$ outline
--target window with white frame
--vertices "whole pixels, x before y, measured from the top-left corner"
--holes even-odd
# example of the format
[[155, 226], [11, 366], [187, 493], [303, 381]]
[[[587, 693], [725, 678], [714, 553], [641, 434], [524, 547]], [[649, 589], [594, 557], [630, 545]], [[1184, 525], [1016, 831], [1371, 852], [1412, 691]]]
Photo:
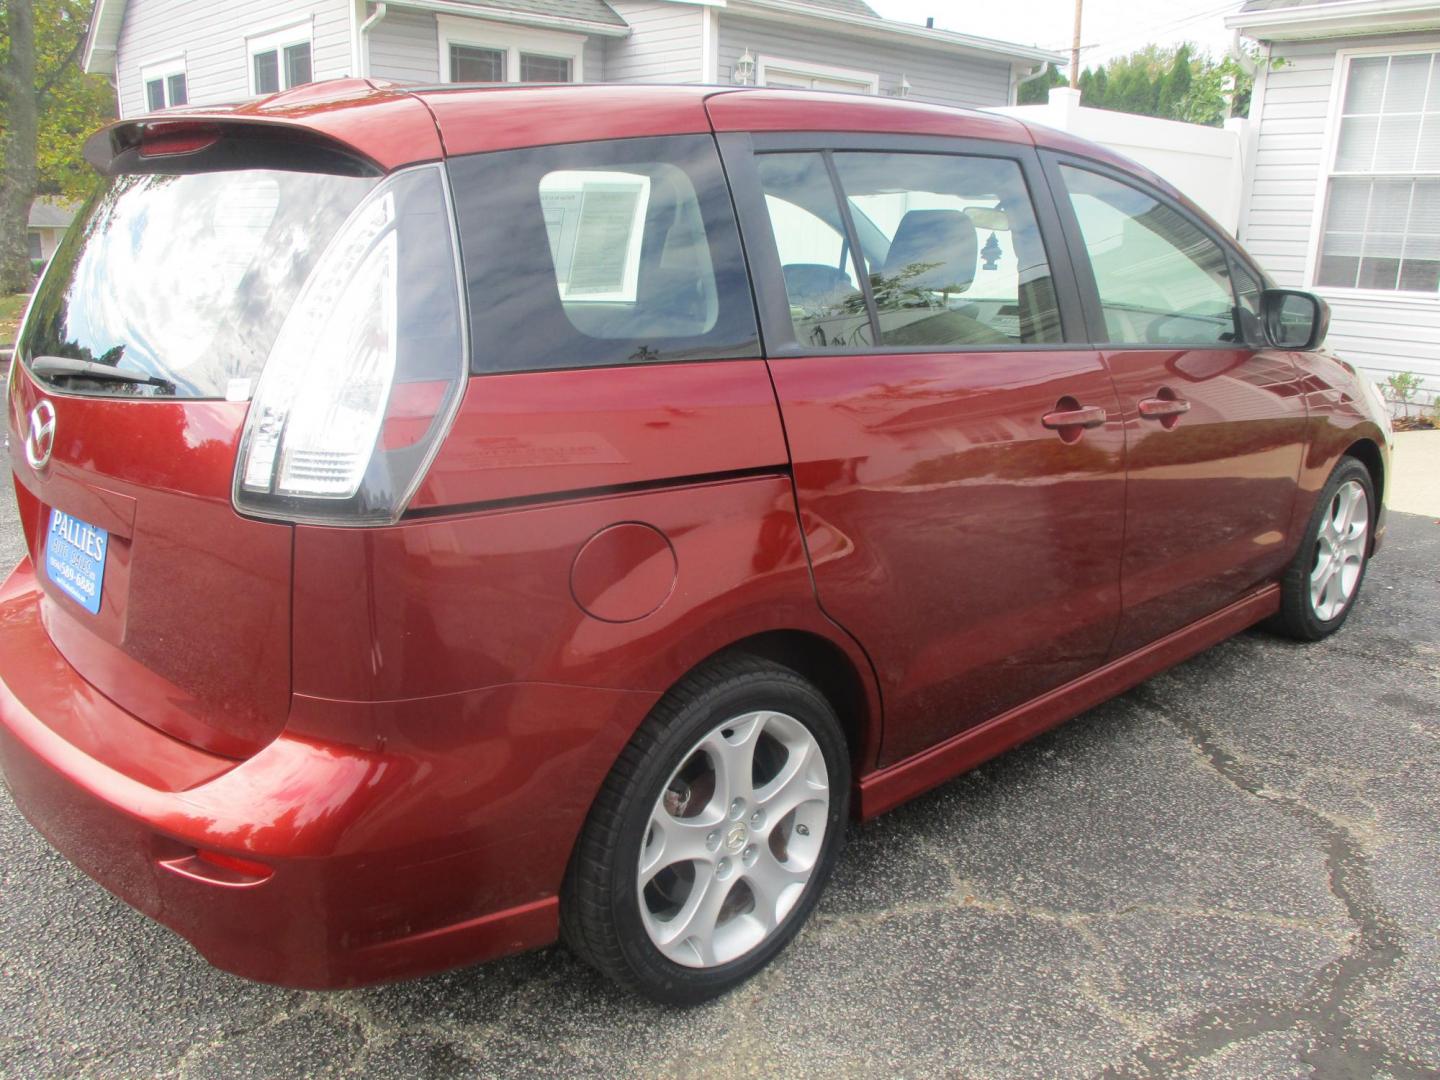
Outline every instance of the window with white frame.
[[1433, 294], [1440, 290], [1440, 52], [1414, 52], [1382, 55], [1367, 54], [1347, 56], [1339, 104], [1314, 284], [1323, 287]]
[[567, 83], [583, 81], [584, 36], [488, 23], [478, 19], [438, 16], [442, 63], [442, 79], [447, 82], [531, 83]]
[[157, 111], [165, 108], [185, 105], [188, 101], [188, 92], [184, 57], [147, 65], [141, 68], [141, 80], [144, 88], [147, 111]]
[[247, 37], [251, 90], [252, 94], [268, 94], [295, 87], [313, 81], [312, 48], [312, 29], [310, 21], [279, 30]]
[[758, 58], [756, 80], [758, 85], [875, 94], [879, 91], [879, 77], [875, 73], [762, 55]]

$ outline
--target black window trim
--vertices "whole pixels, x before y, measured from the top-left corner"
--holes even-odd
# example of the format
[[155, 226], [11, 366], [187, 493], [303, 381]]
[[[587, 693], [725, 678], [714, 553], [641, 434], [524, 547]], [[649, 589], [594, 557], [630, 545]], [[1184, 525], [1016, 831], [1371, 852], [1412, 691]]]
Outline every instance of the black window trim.
[[[866, 256], [848, 199], [832, 153], [828, 150], [822, 152], [822, 160], [841, 219], [844, 235], [842, 258], [848, 257], [852, 261], [866, 310], [871, 342], [868, 347], [872, 351], [881, 346], [882, 334], [877, 303], [875, 299]], [[797, 348], [806, 348], [797, 342]], [[865, 346], [850, 346], [854, 348], [865, 348]], [[781, 283], [784, 284], [782, 267]]]
[[[1266, 277], [1238, 252], [1238, 248], [1233, 245], [1223, 245], [1229, 265], [1232, 289], [1234, 293], [1237, 312], [1242, 305], [1236, 278], [1237, 269], [1244, 272], [1256, 282], [1261, 294], [1271, 286]], [[1248, 347], [1258, 351], [1269, 347], [1262, 337], [1257, 340], [1244, 342]], [[1261, 317], [1257, 311], [1256, 318], [1258, 325]]]
[[[1055, 201], [1035, 148], [1024, 144], [958, 136], [900, 135], [833, 132], [770, 132], [762, 133], [720, 133], [716, 136], [735, 207], [759, 316], [762, 344], [766, 358], [893, 354], [987, 354], [999, 352], [1047, 352], [1091, 348], [1085, 339], [1087, 323]], [[843, 199], [830, 154], [839, 151], [862, 151], [882, 153], [916, 153], [1009, 159], [1018, 165], [1029, 194], [1050, 272], [1059, 310], [1063, 340], [1045, 343], [900, 346], [879, 342], [873, 297], [866, 273], [857, 267], [876, 343], [819, 350], [796, 340], [780, 260], [770, 223], [756, 161], [758, 154], [782, 152], [823, 154], [846, 226], [846, 243], [859, 250], [847, 199]]]
[[1184, 343], [1180, 342], [1114, 342], [1108, 340], [1098, 288], [1084, 240], [1059, 167], [1067, 166], [1090, 172], [1129, 186], [1172, 210], [1217, 245], [1225, 258], [1233, 304], [1238, 307], [1240, 301], [1230, 266], [1238, 264], [1254, 277], [1263, 290], [1273, 288], [1273, 282], [1243, 250], [1235, 239], [1196, 215], [1187, 207], [1139, 175], [1093, 159], [1070, 153], [1042, 149], [1039, 156], [1058, 214], [1079, 291], [1091, 347], [1103, 351], [1126, 351], [1182, 348], [1190, 350], [1264, 349], [1264, 344], [1245, 341]]

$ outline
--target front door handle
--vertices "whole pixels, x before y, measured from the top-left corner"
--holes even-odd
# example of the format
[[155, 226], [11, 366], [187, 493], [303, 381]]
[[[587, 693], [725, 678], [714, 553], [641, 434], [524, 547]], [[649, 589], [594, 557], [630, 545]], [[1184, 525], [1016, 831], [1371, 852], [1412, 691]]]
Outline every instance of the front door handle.
[[1046, 429], [1058, 430], [1079, 428], [1084, 429], [1093, 429], [1104, 425], [1109, 417], [1104, 407], [1094, 406], [1080, 406], [1078, 407], [1058, 410], [1045, 414], [1040, 421]]
[[1191, 402], [1181, 399], [1175, 398], [1153, 397], [1140, 400], [1138, 404], [1138, 411], [1141, 418], [1160, 420], [1178, 416], [1189, 411]]

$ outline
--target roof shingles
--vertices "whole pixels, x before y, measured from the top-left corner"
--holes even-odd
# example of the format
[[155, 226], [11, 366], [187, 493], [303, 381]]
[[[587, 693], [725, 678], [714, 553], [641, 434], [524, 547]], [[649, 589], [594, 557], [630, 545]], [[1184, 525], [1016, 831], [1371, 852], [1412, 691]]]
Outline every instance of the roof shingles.
[[628, 24], [603, 0], [465, 0], [469, 5], [479, 9], [492, 9], [534, 15], [541, 15], [623, 27]]
[[1271, 10], [1341, 2], [1343, 0], [1246, 0], [1240, 10], [1244, 12]]
[[28, 214], [27, 225], [31, 228], [65, 228], [71, 225], [77, 204], [43, 197], [33, 200]]
[[875, 18], [881, 18], [864, 0], [798, 0], [810, 6], [843, 14], [857, 15]]

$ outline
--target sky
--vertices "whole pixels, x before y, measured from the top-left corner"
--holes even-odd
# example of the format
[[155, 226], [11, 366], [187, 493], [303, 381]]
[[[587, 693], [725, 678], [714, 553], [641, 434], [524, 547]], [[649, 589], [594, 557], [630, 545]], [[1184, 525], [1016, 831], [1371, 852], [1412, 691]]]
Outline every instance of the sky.
[[[1083, 0], [1081, 67], [1092, 66], [1133, 51], [1151, 42], [1169, 46], [1188, 41], [1218, 57], [1228, 49], [1232, 34], [1223, 26], [1225, 16], [1241, 7], [1239, 0]], [[882, 17], [923, 25], [927, 16], [933, 16], [938, 28], [1067, 52], [1071, 45], [1074, 11], [1072, 0], [866, 0]]]

